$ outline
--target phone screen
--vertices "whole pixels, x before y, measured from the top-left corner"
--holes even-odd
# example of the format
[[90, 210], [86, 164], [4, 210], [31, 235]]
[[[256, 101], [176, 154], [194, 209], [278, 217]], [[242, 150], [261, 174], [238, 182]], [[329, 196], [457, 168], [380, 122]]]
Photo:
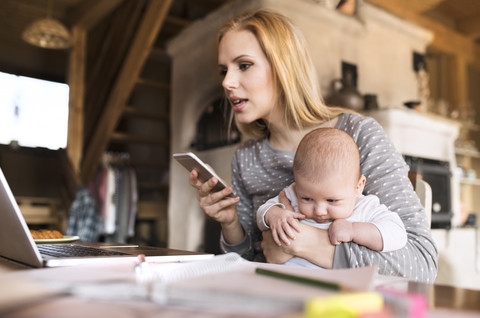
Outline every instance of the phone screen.
[[221, 178], [208, 166], [200, 159], [194, 154], [190, 152], [186, 153], [179, 153], [172, 155], [176, 160], [190, 172], [195, 169], [198, 173], [198, 177], [201, 182], [207, 182], [210, 178], [214, 177], [219, 181], [216, 185], [212, 190], [213, 192], [217, 192], [222, 190], [227, 187], [226, 182]]

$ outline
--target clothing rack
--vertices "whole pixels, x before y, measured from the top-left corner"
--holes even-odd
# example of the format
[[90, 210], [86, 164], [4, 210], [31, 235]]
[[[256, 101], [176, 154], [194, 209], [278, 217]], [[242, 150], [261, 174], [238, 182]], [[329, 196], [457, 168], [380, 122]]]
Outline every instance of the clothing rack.
[[96, 213], [99, 217], [101, 223], [98, 227], [98, 238], [103, 237], [104, 242], [111, 242], [126, 243], [129, 238], [135, 236], [135, 223], [137, 211], [138, 195], [137, 183], [135, 170], [130, 164], [130, 154], [119, 152], [105, 152], [95, 175], [88, 189], [92, 196], [96, 207]]
[[130, 155], [129, 153], [117, 152], [105, 152], [103, 155], [102, 159], [102, 163], [105, 165], [114, 164], [120, 164], [124, 165], [129, 164], [130, 160]]

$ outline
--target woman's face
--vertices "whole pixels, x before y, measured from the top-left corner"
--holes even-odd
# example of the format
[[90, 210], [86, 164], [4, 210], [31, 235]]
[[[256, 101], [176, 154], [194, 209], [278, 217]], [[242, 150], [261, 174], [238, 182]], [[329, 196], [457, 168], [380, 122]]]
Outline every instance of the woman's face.
[[271, 112], [274, 107], [275, 99], [272, 70], [271, 66], [261, 48], [254, 34], [249, 31], [241, 30], [243, 31], [230, 31], [225, 34], [219, 44], [218, 64], [220, 73], [224, 77], [222, 83], [226, 96], [229, 100], [238, 122], [246, 124], [262, 119], [268, 122], [276, 119]]

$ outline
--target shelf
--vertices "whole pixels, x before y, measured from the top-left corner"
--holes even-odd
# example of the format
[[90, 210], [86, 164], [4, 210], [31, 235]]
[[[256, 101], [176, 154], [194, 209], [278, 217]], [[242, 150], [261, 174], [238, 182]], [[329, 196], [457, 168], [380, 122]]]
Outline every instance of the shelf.
[[480, 125], [474, 124], [469, 122], [461, 121], [460, 122], [462, 127], [469, 130], [473, 131], [480, 132]]
[[138, 184], [138, 188], [141, 189], [159, 190], [165, 192], [169, 190], [169, 188], [168, 184], [161, 183], [157, 182], [139, 182]]
[[137, 79], [137, 84], [147, 86], [164, 90], [169, 90], [170, 88], [170, 84], [166, 82], [162, 82], [155, 80], [142, 78], [138, 78], [140, 79]]
[[134, 107], [130, 106], [125, 106], [124, 109], [123, 113], [125, 116], [138, 117], [145, 119], [153, 120], [158, 121], [167, 121], [170, 119], [169, 118], [168, 114], [150, 111], [135, 109]]
[[111, 142], [132, 143], [139, 143], [148, 144], [167, 147], [169, 146], [169, 141], [165, 139], [160, 139], [155, 137], [134, 135], [126, 133], [120, 132], [114, 132], [111, 136]]
[[480, 179], [473, 179], [465, 178], [461, 178], [460, 181], [461, 184], [464, 185], [480, 186]]
[[163, 216], [164, 218], [167, 214], [167, 208], [165, 203], [152, 201], [139, 201], [138, 204], [138, 208], [137, 219], [140, 220], [153, 220], [158, 219], [158, 218]]
[[476, 150], [469, 149], [465, 148], [455, 148], [455, 153], [456, 155], [469, 156], [475, 158], [480, 158], [480, 151]]

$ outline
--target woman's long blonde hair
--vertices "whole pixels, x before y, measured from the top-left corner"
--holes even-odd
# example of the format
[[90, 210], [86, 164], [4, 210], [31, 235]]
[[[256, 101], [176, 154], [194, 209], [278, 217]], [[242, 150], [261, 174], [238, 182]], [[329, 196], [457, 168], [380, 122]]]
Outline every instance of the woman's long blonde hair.
[[[275, 88], [277, 94], [276, 99], [279, 105], [284, 105], [285, 116], [288, 120], [288, 125], [293, 129], [300, 129], [322, 123], [335, 117], [339, 114], [348, 110], [334, 107], [327, 107], [322, 99], [315, 69], [304, 38], [298, 29], [284, 16], [276, 12], [266, 9], [260, 9], [244, 13], [233, 18], [218, 31], [218, 44], [227, 32], [232, 31], [246, 30], [252, 32], [256, 37], [272, 68]], [[248, 136], [256, 138], [266, 137], [268, 133], [268, 128], [262, 120], [247, 124], [236, 123], [241, 132]]]

